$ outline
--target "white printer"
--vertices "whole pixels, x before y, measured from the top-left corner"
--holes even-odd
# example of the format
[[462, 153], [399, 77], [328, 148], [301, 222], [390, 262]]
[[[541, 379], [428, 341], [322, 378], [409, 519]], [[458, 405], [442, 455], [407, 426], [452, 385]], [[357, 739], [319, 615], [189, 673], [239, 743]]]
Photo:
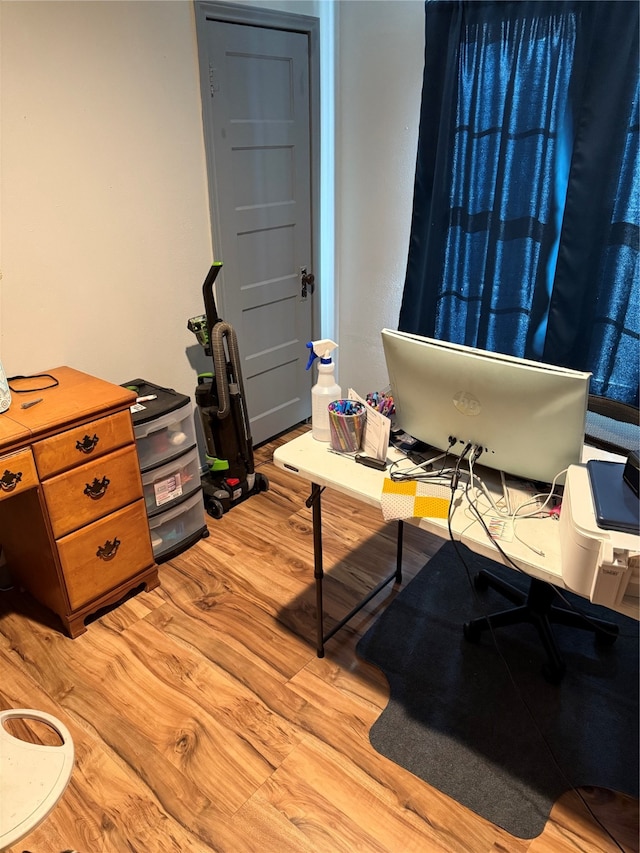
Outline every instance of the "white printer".
[[607, 606], [634, 618], [638, 618], [640, 605], [640, 535], [603, 529], [597, 525], [587, 465], [571, 465], [567, 471], [560, 521], [560, 537], [562, 577], [566, 587], [590, 599], [593, 603]]

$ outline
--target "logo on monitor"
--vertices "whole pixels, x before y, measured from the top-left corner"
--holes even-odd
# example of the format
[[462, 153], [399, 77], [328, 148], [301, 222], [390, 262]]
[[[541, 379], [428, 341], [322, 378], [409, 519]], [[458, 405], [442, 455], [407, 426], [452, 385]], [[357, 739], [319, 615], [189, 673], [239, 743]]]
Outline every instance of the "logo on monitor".
[[454, 405], [461, 414], [468, 416], [476, 416], [480, 414], [482, 407], [479, 400], [469, 392], [460, 391], [455, 394], [453, 401]]

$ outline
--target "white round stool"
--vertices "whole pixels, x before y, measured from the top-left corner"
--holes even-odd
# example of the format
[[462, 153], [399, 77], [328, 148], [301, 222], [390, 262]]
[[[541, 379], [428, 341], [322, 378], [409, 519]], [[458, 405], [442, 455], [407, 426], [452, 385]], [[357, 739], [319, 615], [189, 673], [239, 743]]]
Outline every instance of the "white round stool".
[[[66, 727], [54, 717], [44, 712], [28, 709], [15, 709], [0, 713], [0, 851], [11, 846], [35, 829], [49, 814], [63, 794], [72, 773], [74, 761], [73, 741]], [[58, 746], [35, 744], [23, 741], [9, 734], [3, 725], [9, 719], [28, 719], [48, 724], [60, 737], [63, 743]]]

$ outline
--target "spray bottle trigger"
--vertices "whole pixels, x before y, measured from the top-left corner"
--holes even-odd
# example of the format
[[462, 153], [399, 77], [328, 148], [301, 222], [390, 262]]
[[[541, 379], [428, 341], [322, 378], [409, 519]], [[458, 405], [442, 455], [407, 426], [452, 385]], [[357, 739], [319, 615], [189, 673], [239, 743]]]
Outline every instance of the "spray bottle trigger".
[[314, 361], [317, 356], [314, 350], [314, 346], [313, 342], [309, 342], [305, 345], [310, 351], [309, 359], [306, 366], [306, 370], [310, 369]]

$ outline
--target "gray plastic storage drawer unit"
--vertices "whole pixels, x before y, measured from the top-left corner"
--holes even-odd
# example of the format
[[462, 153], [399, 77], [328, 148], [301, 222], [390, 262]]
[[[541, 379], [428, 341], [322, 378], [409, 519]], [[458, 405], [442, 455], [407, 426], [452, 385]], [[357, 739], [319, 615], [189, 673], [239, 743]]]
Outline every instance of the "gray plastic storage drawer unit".
[[137, 391], [138, 397], [155, 396], [153, 400], [144, 400], [132, 407], [132, 417], [154, 556], [157, 563], [168, 560], [190, 547], [201, 538], [208, 536], [201, 484], [200, 464], [190, 399], [186, 396], [141, 379], [137, 379], [122, 384]]

